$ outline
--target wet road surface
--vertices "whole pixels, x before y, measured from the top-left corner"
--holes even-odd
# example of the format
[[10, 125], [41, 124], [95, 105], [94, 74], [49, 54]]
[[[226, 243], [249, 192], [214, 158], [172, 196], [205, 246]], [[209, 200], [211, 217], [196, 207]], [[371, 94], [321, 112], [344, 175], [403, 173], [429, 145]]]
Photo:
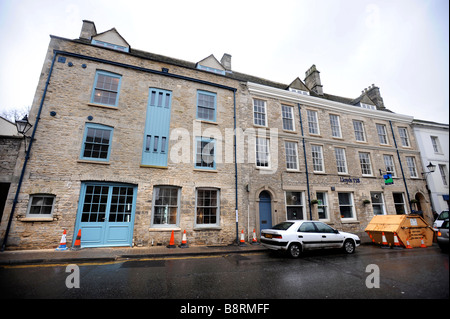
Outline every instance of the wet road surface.
[[76, 283], [75, 272], [66, 271], [67, 264], [55, 265], [38, 265], [6, 266], [0, 267], [0, 298], [139, 298], [162, 299], [170, 298], [187, 299], [219, 299], [223, 298], [240, 299], [305, 299], [309, 298], [324, 299], [433, 298], [449, 298], [449, 254], [441, 252], [437, 246], [404, 250], [382, 249], [376, 246], [359, 246], [355, 254], [347, 255], [339, 251], [315, 251], [306, 253], [298, 259], [291, 259], [283, 255], [271, 252], [223, 255], [133, 260], [93, 264], [78, 264], [79, 275], [78, 280], [79, 288], [68, 288], [66, 282], [70, 286]]

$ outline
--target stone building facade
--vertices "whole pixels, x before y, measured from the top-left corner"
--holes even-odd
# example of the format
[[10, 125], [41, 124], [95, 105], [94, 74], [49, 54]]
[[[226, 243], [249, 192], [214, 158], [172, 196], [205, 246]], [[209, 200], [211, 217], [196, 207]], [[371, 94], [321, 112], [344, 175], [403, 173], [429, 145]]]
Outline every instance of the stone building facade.
[[[377, 87], [372, 86], [354, 100], [325, 94], [315, 65], [308, 70], [304, 81], [297, 79], [286, 85], [235, 72], [231, 67], [231, 55], [225, 54], [219, 62], [212, 54], [196, 64], [133, 49], [115, 29], [98, 34], [93, 22], [84, 20], [80, 38], [73, 40], [52, 36], [29, 117], [33, 125], [33, 138], [26, 167], [22, 158], [17, 161], [16, 171], [23, 170], [23, 184], [11, 184], [0, 228], [0, 234], [9, 249], [49, 248], [57, 246], [63, 229], [67, 229], [69, 246], [81, 228], [81, 247], [167, 245], [173, 230], [177, 243], [185, 229], [190, 245], [225, 245], [234, 242], [242, 229], [249, 239], [252, 234], [286, 219], [320, 219], [339, 229], [361, 233], [374, 214], [411, 213], [409, 198], [422, 198], [424, 215], [428, 215], [429, 200], [424, 181], [418, 169], [422, 165], [411, 128], [412, 117], [392, 113], [385, 108]], [[384, 185], [383, 175], [392, 173], [394, 185]], [[18, 202], [12, 202], [18, 192]]]

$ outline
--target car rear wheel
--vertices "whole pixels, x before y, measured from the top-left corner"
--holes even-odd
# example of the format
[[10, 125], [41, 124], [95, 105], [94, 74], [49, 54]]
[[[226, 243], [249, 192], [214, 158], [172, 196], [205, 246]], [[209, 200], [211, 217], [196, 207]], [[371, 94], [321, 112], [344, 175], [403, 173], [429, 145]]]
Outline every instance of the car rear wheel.
[[293, 243], [289, 246], [288, 251], [289, 255], [293, 258], [298, 258], [300, 256], [301, 252], [301, 245], [298, 243]]
[[343, 248], [344, 252], [348, 254], [353, 254], [355, 251], [355, 244], [353, 240], [349, 239], [347, 239], [344, 243]]

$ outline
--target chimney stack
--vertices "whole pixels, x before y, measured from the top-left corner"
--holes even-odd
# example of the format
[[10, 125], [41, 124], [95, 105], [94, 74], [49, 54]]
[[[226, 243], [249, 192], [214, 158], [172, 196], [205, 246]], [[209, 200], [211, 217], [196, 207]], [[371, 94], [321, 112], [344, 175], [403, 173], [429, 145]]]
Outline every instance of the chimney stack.
[[366, 92], [365, 92], [370, 99], [374, 102], [378, 110], [379, 109], [385, 109], [384, 103], [380, 93], [380, 89], [373, 84], [369, 87]]
[[86, 20], [83, 20], [83, 23], [80, 35], [80, 39], [91, 40], [93, 36], [97, 35], [96, 27], [95, 26], [94, 22]]
[[229, 71], [231, 70], [231, 58], [232, 56], [230, 54], [224, 53], [223, 57], [222, 57], [220, 62], [228, 72]]
[[312, 65], [305, 73], [305, 83], [308, 88], [309, 89], [317, 94], [321, 96], [323, 96], [323, 87], [321, 83], [320, 76], [320, 72], [317, 70], [315, 65]]

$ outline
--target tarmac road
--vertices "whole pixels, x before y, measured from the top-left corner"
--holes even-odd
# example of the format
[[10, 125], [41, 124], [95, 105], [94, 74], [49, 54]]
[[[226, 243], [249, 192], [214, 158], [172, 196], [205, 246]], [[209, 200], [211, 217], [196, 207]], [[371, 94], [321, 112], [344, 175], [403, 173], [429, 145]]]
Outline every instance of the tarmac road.
[[[77, 264], [75, 272], [67, 271], [67, 264], [7, 265], [0, 265], [0, 298], [138, 298], [161, 299], [171, 298], [186, 299], [291, 299], [381, 299], [417, 298], [424, 299], [449, 299], [449, 254], [441, 252], [437, 246], [404, 250], [382, 249], [377, 246], [361, 245], [353, 255], [347, 255], [339, 251], [315, 251], [306, 253], [298, 259], [293, 259], [271, 252], [254, 252], [243, 254], [229, 254], [209, 256], [178, 256], [159, 258], [146, 258], [105, 262]], [[79, 283], [79, 288], [67, 288]]]

